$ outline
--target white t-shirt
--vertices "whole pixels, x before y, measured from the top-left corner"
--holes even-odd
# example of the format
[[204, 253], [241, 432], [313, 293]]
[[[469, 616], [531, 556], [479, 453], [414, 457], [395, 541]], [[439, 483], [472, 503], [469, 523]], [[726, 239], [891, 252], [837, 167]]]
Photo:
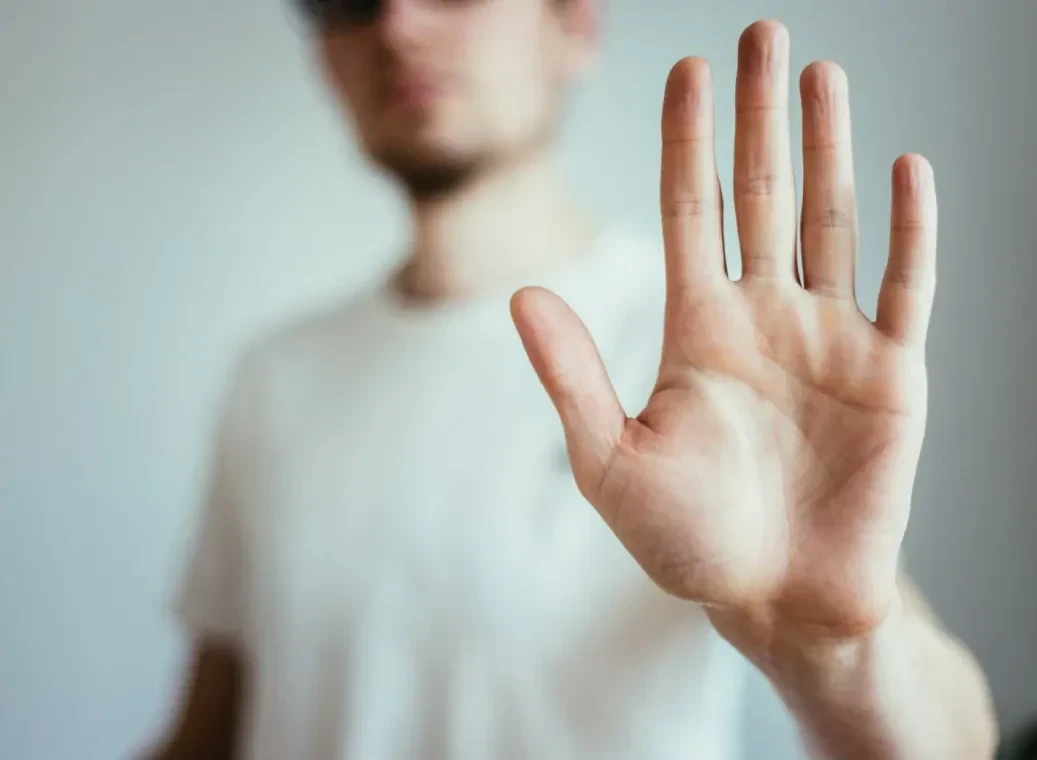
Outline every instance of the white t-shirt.
[[[521, 347], [507, 308], [510, 292], [440, 309], [408, 309], [386, 287], [283, 331], [248, 354], [238, 368], [218, 440], [211, 493], [179, 601], [178, 614], [193, 636], [227, 636], [239, 645], [250, 663], [250, 697], [242, 736], [246, 760], [731, 760], [736, 754], [744, 666], [695, 605], [670, 598], [652, 584], [576, 489], [566, 458], [561, 426]], [[612, 231], [588, 254], [542, 282], [567, 299], [591, 330], [629, 413], [637, 414], [647, 399], [658, 367], [664, 287], [660, 252]]]

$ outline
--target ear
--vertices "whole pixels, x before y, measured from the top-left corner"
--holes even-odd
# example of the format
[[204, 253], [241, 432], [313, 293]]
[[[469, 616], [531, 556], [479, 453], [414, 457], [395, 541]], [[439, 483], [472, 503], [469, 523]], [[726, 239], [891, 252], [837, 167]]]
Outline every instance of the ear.
[[570, 76], [577, 78], [593, 66], [597, 59], [602, 29], [602, 20], [606, 0], [548, 0], [555, 4], [563, 33], [567, 40], [566, 51], [566, 63]]

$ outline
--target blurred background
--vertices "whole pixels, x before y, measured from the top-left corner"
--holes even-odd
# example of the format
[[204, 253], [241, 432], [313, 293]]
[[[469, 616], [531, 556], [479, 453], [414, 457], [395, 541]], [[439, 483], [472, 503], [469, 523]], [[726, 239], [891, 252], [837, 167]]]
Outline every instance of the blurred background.
[[[187, 652], [168, 608], [197, 512], [212, 420], [232, 360], [246, 341], [311, 304], [365, 286], [396, 262], [407, 240], [402, 207], [390, 187], [358, 160], [343, 122], [316, 75], [301, 26], [283, 0], [92, 1], [65, 5], [5, 2], [0, 7], [0, 756], [5, 760], [110, 760], [127, 757], [158, 731], [169, 715]], [[1037, 298], [1037, 45], [1037, 4], [1029, 0], [873, 0], [867, 3], [796, 0], [709, 3], [686, 0], [611, 0], [603, 66], [575, 102], [566, 136], [573, 180], [600, 212], [657, 239], [658, 117], [665, 72], [683, 54], [707, 55], [715, 67], [722, 179], [730, 178], [735, 44], [742, 27], [761, 17], [779, 18], [791, 29], [794, 71], [817, 58], [838, 59], [850, 77], [863, 243], [859, 289], [865, 309], [872, 310], [886, 250], [891, 162], [900, 152], [922, 151], [934, 164], [941, 200], [941, 284], [930, 341], [931, 415], [907, 545], [910, 570], [947, 624], [975, 650], [991, 680], [1004, 730], [1037, 712]], [[748, 757], [800, 758], [789, 723], [765, 684], [753, 684]]]

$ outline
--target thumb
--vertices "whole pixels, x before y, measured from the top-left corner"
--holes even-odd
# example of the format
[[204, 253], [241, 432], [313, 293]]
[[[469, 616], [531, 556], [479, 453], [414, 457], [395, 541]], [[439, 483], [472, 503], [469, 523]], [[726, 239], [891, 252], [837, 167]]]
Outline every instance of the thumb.
[[585, 325], [559, 296], [543, 288], [531, 287], [518, 291], [511, 300], [512, 316], [530, 361], [556, 409], [564, 428], [569, 458], [577, 484], [584, 496], [593, 502], [624, 428], [626, 416], [608, 376], [599, 353]]

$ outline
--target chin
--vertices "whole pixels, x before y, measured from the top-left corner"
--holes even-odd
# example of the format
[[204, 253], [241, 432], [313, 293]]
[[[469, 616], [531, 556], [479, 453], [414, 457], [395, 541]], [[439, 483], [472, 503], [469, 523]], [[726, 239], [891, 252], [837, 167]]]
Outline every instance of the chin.
[[482, 163], [477, 152], [460, 150], [443, 141], [424, 139], [403, 141], [373, 146], [368, 151], [374, 163], [399, 181], [411, 196], [422, 198], [445, 194], [462, 186], [477, 174]]
[[398, 180], [412, 198], [420, 200], [426, 200], [449, 195], [469, 184], [478, 174], [477, 164], [461, 162], [450, 163], [446, 162], [399, 162], [392, 165], [385, 165], [386, 169]]

